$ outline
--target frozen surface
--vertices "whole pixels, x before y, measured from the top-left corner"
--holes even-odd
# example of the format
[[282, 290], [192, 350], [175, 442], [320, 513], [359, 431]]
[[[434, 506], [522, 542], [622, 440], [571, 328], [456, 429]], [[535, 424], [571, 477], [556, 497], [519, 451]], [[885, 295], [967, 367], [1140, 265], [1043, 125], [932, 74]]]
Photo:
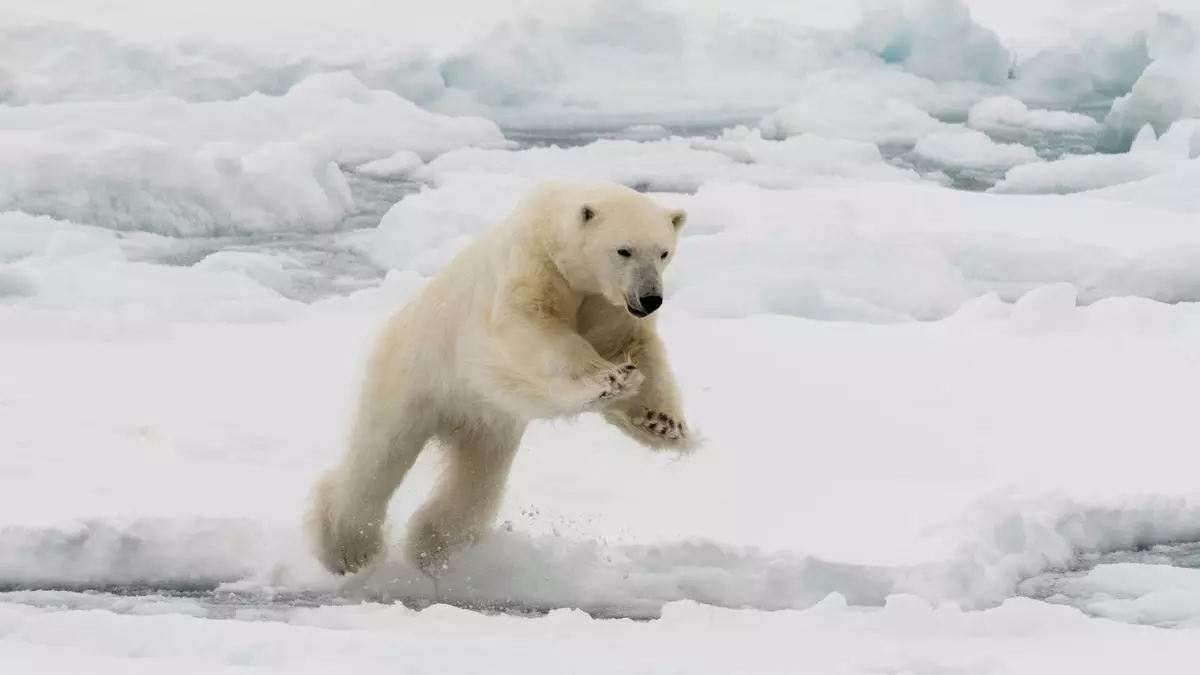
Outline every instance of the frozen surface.
[[[777, 2], [770, 0], [479, 2], [215, 0], [207, 3], [52, 0], [0, 8], [0, 673], [38, 673], [619, 672], [784, 672], [969, 674], [1173, 672], [1200, 659], [1200, 502], [1191, 393], [1200, 377], [1200, 110], [1196, 106], [1197, 12], [1191, 0]], [[650, 454], [593, 417], [529, 430], [494, 532], [456, 558], [438, 587], [395, 556], [351, 579], [331, 579], [307, 552], [298, 525], [309, 486], [340, 454], [366, 347], [382, 321], [537, 181], [552, 178], [618, 181], [689, 211], [660, 321], [702, 450], [688, 459]], [[391, 504], [390, 550], [438, 475], [438, 456], [426, 454]]]
[[[104, 340], [61, 325], [59, 316], [8, 305], [4, 312], [24, 330], [2, 332], [0, 406], [2, 513], [21, 514], [0, 530], [0, 577], [7, 586], [75, 590], [149, 586], [167, 593], [140, 597], [18, 591], [0, 597], [0, 663], [69, 669], [83, 661], [112, 669], [133, 656], [218, 670], [246, 664], [290, 669], [302, 650], [315, 670], [335, 659], [375, 669], [428, 624], [463, 641], [452, 654], [512, 654], [500, 669], [540, 664], [537, 644], [583, 663], [597, 643], [646, 644], [636, 663], [611, 654], [608, 673], [678, 656], [657, 636], [675, 625], [694, 642], [698, 620], [728, 641], [745, 630], [766, 670], [781, 669], [797, 635], [823, 644], [804, 659], [861, 669], [989, 658], [1001, 672], [1020, 672], [1038, 658], [1080, 659], [1054, 636], [1064, 630], [1088, 650], [1111, 650], [1110, 666], [1143, 649], [1184, 659], [1196, 649], [1194, 639], [1093, 622], [1075, 609], [1010, 599], [1024, 577], [1073, 562], [1077, 553], [1200, 539], [1186, 391], [1200, 374], [1195, 346], [1200, 318], [1194, 309], [1121, 298], [1078, 309], [1069, 288], [1049, 286], [1011, 305], [983, 297], [946, 322], [876, 327], [765, 316], [737, 321], [691, 318], [671, 309], [663, 324], [695, 422], [708, 441], [702, 453], [683, 462], [647, 454], [593, 420], [535, 427], [516, 466], [498, 531], [458, 559], [436, 595], [426, 580], [397, 559], [338, 586], [305, 553], [297, 527], [304, 494], [317, 471], [335, 458], [362, 351], [385, 307], [318, 303], [294, 319], [257, 325], [110, 319]], [[1191, 597], [1187, 581], [1149, 578], [1139, 567], [1123, 578], [1087, 578], [1084, 583], [1124, 593], [1109, 615], [1140, 623], [1182, 622]], [[439, 606], [421, 613], [378, 605], [331, 606], [339, 600], [393, 600], [521, 610], [578, 607], [600, 614], [664, 618], [648, 625], [599, 623], [565, 610], [535, 622], [483, 617]], [[399, 524], [431, 486], [437, 464], [426, 456], [391, 507]], [[470, 668], [429, 641], [397, 658], [421, 670]], [[708, 665], [732, 658], [718, 639]], [[1078, 591], [1092, 608], [1108, 590]], [[868, 636], [876, 657], [850, 649]], [[221, 647], [225, 630], [238, 635], [238, 649]], [[969, 634], [974, 647], [949, 648]], [[727, 613], [691, 603], [743, 609]], [[837, 627], [843, 643], [823, 639]], [[220, 591], [189, 598], [188, 589]]]
[[[875, 327], [764, 316], [740, 321], [671, 317], [664, 326], [706, 451], [683, 462], [649, 455], [590, 418], [572, 426], [538, 425], [528, 437], [501, 520], [512, 525], [469, 553], [441, 590], [448, 599], [555, 605], [645, 606], [677, 598], [760, 608], [806, 607], [836, 589], [858, 604], [876, 605], [898, 590], [975, 607], [1010, 596], [1021, 573], [1069, 562], [1074, 552], [1200, 538], [1187, 462], [1187, 398], [1174, 395], [1200, 374], [1193, 345], [1200, 316], [1147, 301], [1117, 299], [1077, 309], [1070, 289], [1049, 285], [1011, 306], [983, 297], [946, 322]], [[5, 334], [4, 446], [22, 451], [5, 455], [0, 509], [27, 514], [0, 534], [0, 577], [9, 583], [85, 585], [240, 581], [280, 588], [332, 591], [332, 582], [303, 551], [295, 529], [303, 497], [316, 471], [335, 459], [362, 350], [381, 313], [316, 304], [300, 318], [257, 325], [125, 325], [122, 340], [56, 335], [45, 325], [36, 337]], [[350, 590], [428, 595], [428, 584], [399, 561], [352, 581]], [[427, 491], [435, 462], [425, 462], [392, 506], [401, 519]], [[1122, 450], [1138, 443], [1140, 462], [1130, 467]], [[821, 411], [795, 426], [795, 409]], [[737, 500], [711, 500], [714, 484]], [[46, 318], [26, 313], [27, 331]], [[753, 409], [758, 422], [748, 429], [741, 419]], [[1100, 384], [1138, 381], [1141, 390]]]

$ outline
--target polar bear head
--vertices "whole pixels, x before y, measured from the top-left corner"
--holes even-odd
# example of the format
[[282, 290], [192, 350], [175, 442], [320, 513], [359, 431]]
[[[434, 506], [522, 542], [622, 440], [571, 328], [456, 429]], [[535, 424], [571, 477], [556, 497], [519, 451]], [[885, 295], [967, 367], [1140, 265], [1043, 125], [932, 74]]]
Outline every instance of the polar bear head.
[[635, 317], [642, 318], [654, 313], [663, 303], [663, 273], [674, 257], [678, 234], [686, 221], [685, 210], [664, 208], [645, 195], [619, 185], [593, 186], [577, 195], [578, 199], [563, 203], [567, 208], [564, 244], [559, 265], [575, 289], [599, 294], [618, 307], [623, 307]]

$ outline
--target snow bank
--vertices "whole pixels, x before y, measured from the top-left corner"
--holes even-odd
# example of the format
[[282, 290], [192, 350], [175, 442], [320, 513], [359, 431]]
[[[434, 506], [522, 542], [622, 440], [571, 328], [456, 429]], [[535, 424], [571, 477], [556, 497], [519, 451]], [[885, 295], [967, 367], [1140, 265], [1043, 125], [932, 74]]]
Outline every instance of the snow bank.
[[141, 230], [183, 236], [294, 230], [329, 230], [355, 209], [348, 184], [338, 165], [385, 158], [403, 149], [427, 159], [461, 145], [497, 145], [505, 143], [496, 125], [478, 118], [451, 118], [428, 113], [392, 93], [371, 90], [347, 74], [312, 76], [279, 97], [255, 95], [233, 101], [195, 104], [169, 99], [106, 103], [66, 103], [43, 106], [0, 108], [0, 207], [122, 230]]

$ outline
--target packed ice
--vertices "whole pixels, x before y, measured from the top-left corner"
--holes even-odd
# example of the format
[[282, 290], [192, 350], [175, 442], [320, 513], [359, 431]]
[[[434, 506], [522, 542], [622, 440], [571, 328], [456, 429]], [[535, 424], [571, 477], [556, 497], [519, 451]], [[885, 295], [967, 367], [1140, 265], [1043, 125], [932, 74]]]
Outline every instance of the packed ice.
[[[3, 673], [427, 672], [606, 672], [1072, 673], [1183, 672], [1200, 657], [1200, 505], [1192, 410], [1200, 360], [1200, 8], [1189, 0], [1014, 1], [1008, 0], [481, 2], [214, 0], [211, 4], [53, 1], [0, 8], [0, 665]], [[425, 453], [389, 508], [388, 558], [348, 579], [329, 576], [309, 552], [299, 522], [312, 481], [341, 454], [367, 350], [382, 321], [541, 180], [617, 181], [689, 212], [658, 321], [703, 446], [687, 458], [646, 452], [594, 417], [530, 427], [493, 531], [455, 556], [437, 585], [402, 559], [403, 524], [439, 475], [437, 452]]]

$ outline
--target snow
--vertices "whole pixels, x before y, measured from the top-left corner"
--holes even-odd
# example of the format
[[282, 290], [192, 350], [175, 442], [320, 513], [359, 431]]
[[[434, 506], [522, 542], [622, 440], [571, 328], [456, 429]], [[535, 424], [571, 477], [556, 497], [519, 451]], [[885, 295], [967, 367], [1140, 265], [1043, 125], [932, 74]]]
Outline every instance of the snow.
[[[2, 673], [547, 672], [1117, 673], [1176, 670], [1200, 657], [1200, 507], [1191, 392], [1200, 376], [1198, 17], [1190, 0], [1014, 3], [1009, 0], [594, 2], [398, 3], [234, 0], [204, 3], [53, 0], [0, 7], [0, 651]], [[646, 452], [594, 416], [530, 427], [493, 532], [454, 558], [437, 587], [399, 557], [404, 523], [439, 475], [436, 451], [423, 456], [391, 504], [387, 559], [351, 579], [332, 579], [308, 552], [299, 524], [313, 480], [340, 455], [367, 349], [383, 320], [539, 180], [619, 181], [690, 213], [668, 281], [660, 324], [701, 450], [683, 458]]]

